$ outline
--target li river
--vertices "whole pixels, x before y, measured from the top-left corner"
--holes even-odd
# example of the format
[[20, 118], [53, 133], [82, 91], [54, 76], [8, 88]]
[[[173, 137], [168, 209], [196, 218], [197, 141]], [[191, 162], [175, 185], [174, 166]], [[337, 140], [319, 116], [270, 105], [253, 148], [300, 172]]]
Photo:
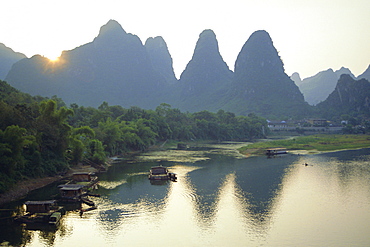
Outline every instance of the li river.
[[[86, 212], [82, 215], [76, 210], [70, 209], [62, 219], [58, 227], [41, 226], [37, 227], [21, 225], [2, 220], [0, 230], [0, 243], [16, 246], [175, 246], [370, 246], [370, 149], [362, 149], [319, 154], [289, 155], [276, 158], [256, 157], [243, 158], [223, 154], [213, 150], [200, 154], [195, 152], [191, 156], [199, 159], [172, 159], [168, 161], [148, 161], [136, 163], [123, 162], [111, 166], [106, 173], [99, 174], [99, 187], [96, 192], [102, 197], [92, 198], [98, 206], [96, 210]], [[158, 164], [169, 167], [170, 171], [176, 173], [178, 178], [177, 182], [166, 182], [162, 184], [151, 184], [147, 177], [150, 167]], [[19, 207], [25, 200], [46, 200], [57, 192], [55, 184], [36, 191], [23, 200], [12, 204]]]

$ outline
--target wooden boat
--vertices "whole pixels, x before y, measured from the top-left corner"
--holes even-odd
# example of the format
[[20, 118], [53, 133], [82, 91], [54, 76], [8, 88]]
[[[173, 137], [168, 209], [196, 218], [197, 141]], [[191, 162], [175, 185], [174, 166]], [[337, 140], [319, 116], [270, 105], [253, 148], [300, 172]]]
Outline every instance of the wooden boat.
[[274, 156], [276, 155], [287, 154], [287, 150], [284, 148], [269, 148], [271, 149], [266, 149], [266, 152], [265, 152], [268, 157]]
[[[59, 187], [61, 197], [61, 201], [68, 202], [83, 202], [91, 206], [96, 205], [92, 201], [87, 198], [89, 191], [97, 187], [98, 180], [97, 176], [93, 176], [93, 174], [89, 172], [78, 172], [72, 174], [72, 180], [65, 184], [57, 186]], [[96, 196], [98, 195], [93, 195]]]
[[49, 224], [56, 225], [58, 224], [62, 216], [63, 215], [59, 212], [55, 212], [50, 216], [49, 220]]
[[166, 167], [160, 166], [155, 166], [157, 167], [152, 167], [150, 171], [149, 178], [151, 180], [167, 180], [176, 181], [177, 179], [177, 177], [175, 173], [170, 173]]
[[58, 186], [60, 191], [61, 199], [61, 201], [66, 202], [73, 202], [71, 203], [77, 202], [81, 202], [86, 204], [90, 206], [95, 206], [94, 202], [88, 199], [88, 195], [94, 196], [98, 196], [100, 195], [90, 194], [90, 193], [86, 191], [86, 187], [84, 185], [78, 184], [63, 184], [65, 185], [60, 185]]
[[80, 198], [81, 202], [82, 202], [88, 205], [93, 207], [94, 205], [95, 207], [95, 203], [87, 198], [87, 196], [81, 196]]
[[73, 173], [72, 176], [73, 184], [85, 185], [83, 186], [86, 188], [90, 188], [97, 184], [98, 182], [98, 178], [97, 176], [93, 176], [93, 174], [89, 172], [79, 172], [77, 173]]
[[96, 206], [92, 206], [90, 207], [85, 209], [81, 209], [80, 212], [80, 213], [83, 212], [81, 213], [91, 211], [97, 209], [97, 207]]
[[50, 218], [53, 214], [57, 212], [60, 216], [60, 217], [65, 213], [65, 209], [64, 208], [57, 205], [55, 200], [50, 200], [46, 201], [29, 201], [25, 202], [26, 209], [26, 213], [22, 215], [17, 215], [14, 219], [15, 221], [23, 223], [46, 223], [50, 222]]
[[98, 179], [98, 177], [93, 175], [93, 173], [89, 172], [78, 172], [72, 174], [72, 181], [66, 184], [69, 184], [82, 185], [84, 191], [90, 191], [96, 189], [97, 189]]
[[74, 184], [62, 184], [64, 185], [59, 185], [58, 187], [60, 191], [61, 199], [61, 201], [68, 202], [80, 202], [81, 200], [81, 196], [85, 193], [84, 189], [83, 191], [84, 185]]

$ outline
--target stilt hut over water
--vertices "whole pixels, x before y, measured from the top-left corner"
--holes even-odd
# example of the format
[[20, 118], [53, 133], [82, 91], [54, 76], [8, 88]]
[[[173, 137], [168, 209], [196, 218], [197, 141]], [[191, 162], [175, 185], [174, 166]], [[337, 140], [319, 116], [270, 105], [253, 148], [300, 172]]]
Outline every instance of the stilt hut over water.
[[32, 214], [35, 213], [46, 213], [50, 212], [53, 206], [55, 206], [55, 200], [50, 200], [46, 201], [29, 201], [25, 202], [26, 207], [26, 211]]
[[88, 182], [92, 181], [94, 177], [93, 177], [91, 173], [87, 172], [80, 172], [76, 173], [73, 173], [72, 178], [74, 182]]
[[65, 184], [59, 186], [60, 190], [60, 195], [61, 193], [62, 200], [69, 201], [79, 201], [81, 196], [83, 193], [83, 191], [84, 185], [72, 184]]

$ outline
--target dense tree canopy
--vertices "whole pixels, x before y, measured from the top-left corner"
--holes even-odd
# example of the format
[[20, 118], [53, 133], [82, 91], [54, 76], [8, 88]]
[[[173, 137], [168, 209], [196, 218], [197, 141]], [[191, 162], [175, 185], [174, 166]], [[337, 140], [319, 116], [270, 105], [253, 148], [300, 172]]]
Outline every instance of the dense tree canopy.
[[183, 112], [164, 103], [160, 104], [155, 110], [145, 110], [138, 107], [124, 108], [120, 106], [110, 106], [105, 101], [97, 108], [79, 106], [75, 103], [67, 107], [62, 100], [55, 96], [51, 98], [34, 97], [20, 92], [9, 86], [6, 82], [0, 81], [0, 193], [5, 191], [15, 182], [21, 179], [51, 175], [66, 171], [70, 167], [82, 162], [101, 164], [107, 161], [107, 157], [124, 154], [133, 151], [142, 151], [155, 144], [169, 140], [185, 141], [196, 140], [248, 140], [265, 136], [263, 130], [267, 129], [266, 120], [253, 114], [246, 116], [236, 116], [232, 113], [221, 110], [216, 113], [205, 111], [194, 113]]

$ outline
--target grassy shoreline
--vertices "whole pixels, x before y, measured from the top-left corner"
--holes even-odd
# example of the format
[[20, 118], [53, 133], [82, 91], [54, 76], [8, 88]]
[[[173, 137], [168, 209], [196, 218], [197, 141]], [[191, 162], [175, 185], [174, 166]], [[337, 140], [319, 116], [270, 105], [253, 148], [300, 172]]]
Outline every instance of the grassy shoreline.
[[249, 145], [243, 147], [239, 149], [239, 152], [246, 155], [260, 155], [265, 153], [265, 149], [278, 147], [285, 148], [288, 150], [302, 150], [314, 152], [325, 152], [339, 150], [351, 149], [366, 148], [370, 148], [370, 135], [325, 135], [321, 134], [319, 135], [301, 136], [287, 139], [253, 143]]
[[[218, 148], [219, 152], [236, 155], [238, 153], [243, 155], [240, 156], [260, 155], [264, 155], [265, 149], [275, 147], [283, 147], [289, 150], [306, 150], [314, 152], [321, 151], [328, 151], [363, 148], [370, 148], [370, 135], [310, 135], [312, 136], [293, 137], [286, 139], [282, 139], [271, 141], [261, 141], [241, 147], [238, 145], [232, 145], [224, 150]], [[40, 188], [58, 180], [63, 178], [60, 176], [54, 176], [56, 177], [39, 178], [20, 182], [9, 191], [3, 194], [0, 194], [0, 205], [13, 201], [22, 197], [32, 190]], [[158, 148], [158, 152], [172, 149], [172, 152], [185, 153], [180, 157], [181, 161], [179, 161], [179, 155], [175, 155], [171, 154], [170, 159], [167, 156], [167, 160], [174, 161], [173, 158], [180, 162], [189, 156], [195, 156], [198, 160], [205, 159], [201, 156], [190, 153], [190, 151], [176, 150], [177, 141], [163, 142]], [[79, 170], [83, 171], [93, 168], [86, 166], [82, 167], [76, 167], [69, 172], [71, 172]], [[154, 156], [149, 159], [159, 160], [165, 159], [161, 156]], [[196, 146], [206, 145], [206, 142], [191, 143]], [[194, 163], [195, 160], [189, 161]]]

